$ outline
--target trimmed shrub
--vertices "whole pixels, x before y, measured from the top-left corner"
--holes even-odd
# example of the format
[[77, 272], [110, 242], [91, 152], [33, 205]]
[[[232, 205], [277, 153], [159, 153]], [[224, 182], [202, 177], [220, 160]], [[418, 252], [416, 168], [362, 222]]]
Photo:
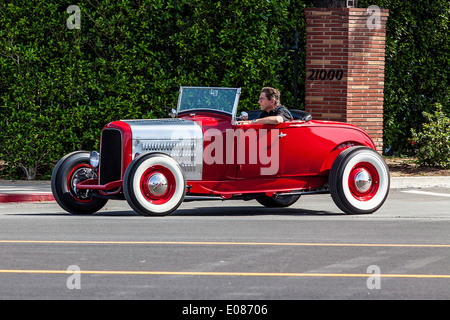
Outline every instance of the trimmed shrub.
[[[172, 1], [168, 0], [118, 1], [77, 1], [81, 18], [77, 22], [73, 11], [66, 12], [73, 1], [39, 0], [11, 0], [0, 4], [0, 116], [0, 160], [7, 162], [1, 173], [6, 178], [48, 178], [55, 163], [65, 154], [78, 149], [90, 150], [97, 148], [101, 129], [107, 122], [127, 118], [155, 118], [166, 117], [169, 110], [176, 105], [179, 87], [183, 85], [202, 86], [230, 86], [243, 88], [240, 107], [248, 109], [258, 109], [257, 99], [261, 88], [268, 85], [279, 88], [283, 93], [283, 103], [290, 105], [292, 98], [291, 88], [284, 78], [285, 74], [291, 74], [293, 66], [287, 63], [293, 53], [284, 49], [283, 44], [299, 28], [304, 35], [303, 1], [266, 1], [252, 0], [214, 1], [192, 0]], [[73, 27], [74, 22], [79, 24], [79, 29]]]
[[366, 7], [376, 5], [390, 10], [386, 30], [386, 56], [384, 102], [384, 145], [399, 154], [407, 154], [410, 148], [408, 142], [411, 135], [411, 129], [419, 130], [423, 122], [422, 112], [433, 112], [434, 103], [439, 103], [444, 107], [443, 112], [450, 116], [450, 2], [446, 0], [428, 0], [414, 1], [392, 0], [359, 0], [359, 7]]
[[433, 113], [424, 112], [425, 122], [422, 129], [419, 132], [412, 128], [412, 145], [416, 152], [417, 160], [417, 164], [424, 166], [436, 166], [446, 168], [450, 168], [450, 118], [445, 116], [442, 106], [439, 104], [435, 104], [436, 111]]

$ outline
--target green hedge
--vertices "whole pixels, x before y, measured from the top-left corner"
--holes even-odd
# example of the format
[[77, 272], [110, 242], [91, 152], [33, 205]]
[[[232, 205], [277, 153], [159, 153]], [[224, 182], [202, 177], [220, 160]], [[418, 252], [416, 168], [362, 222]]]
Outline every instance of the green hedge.
[[386, 8], [390, 10], [387, 26], [385, 84], [384, 119], [384, 146], [392, 151], [404, 154], [410, 151], [408, 140], [411, 136], [411, 129], [419, 130], [426, 119], [422, 112], [434, 113], [436, 103], [442, 104], [445, 115], [450, 115], [450, 2], [446, 0], [425, 0], [415, 1], [393, 0], [359, 0], [360, 7], [366, 7], [370, 5], [377, 5], [381, 8]]
[[416, 132], [413, 128], [411, 143], [416, 152], [417, 162], [419, 165], [426, 166], [435, 166], [445, 168], [450, 168], [450, 118], [445, 115], [442, 111], [442, 106], [437, 103], [435, 113], [430, 113], [424, 112], [424, 116], [426, 120], [420, 132]]
[[76, 1], [81, 11], [79, 29], [69, 29], [65, 23], [74, 12], [66, 13], [72, 1], [41, 0], [29, 1], [14, 0], [8, 4], [0, 4], [0, 146], [0, 159], [8, 164], [2, 170], [2, 177], [17, 178], [24, 175], [29, 179], [48, 177], [55, 162], [65, 154], [74, 150], [97, 148], [101, 128], [110, 121], [127, 118], [167, 117], [168, 111], [175, 105], [180, 85], [243, 87], [241, 106], [247, 108], [258, 108], [257, 99], [261, 87], [269, 85], [281, 88], [285, 102], [292, 101], [292, 87], [285, 77], [292, 77], [291, 52], [284, 50], [283, 43], [292, 45], [295, 29], [304, 29], [303, 1], [268, 1], [252, 0], [218, 1], [188, 0], [183, 1], [159, 0], [133, 1]]
[[[292, 107], [293, 83], [293, 51], [284, 49], [295, 44], [294, 34], [297, 29], [300, 35], [300, 47], [304, 45], [305, 32], [304, 9], [312, 1], [292, 0], [240, 0], [224, 1], [180, 0], [102, 1], [12, 0], [0, 4], [0, 157], [7, 165], [0, 169], [2, 178], [48, 178], [55, 162], [65, 154], [78, 149], [97, 149], [101, 127], [110, 121], [127, 118], [153, 118], [166, 117], [168, 112], [176, 103], [178, 89], [181, 85], [242, 87], [241, 108], [258, 108], [257, 99], [261, 87], [269, 85], [282, 89], [282, 103]], [[412, 128], [420, 129], [424, 120], [422, 112], [432, 112], [435, 104], [440, 102], [445, 113], [450, 114], [449, 98], [450, 76], [449, 18], [450, 6], [448, 0], [424, 0], [417, 2], [398, 0], [359, 0], [359, 7], [375, 5], [391, 10], [387, 26], [385, 96], [385, 146], [403, 152], [407, 151]], [[81, 10], [80, 29], [69, 29], [65, 22], [74, 13], [67, 13], [67, 8], [75, 3]], [[299, 99], [304, 100], [304, 53], [300, 58]]]

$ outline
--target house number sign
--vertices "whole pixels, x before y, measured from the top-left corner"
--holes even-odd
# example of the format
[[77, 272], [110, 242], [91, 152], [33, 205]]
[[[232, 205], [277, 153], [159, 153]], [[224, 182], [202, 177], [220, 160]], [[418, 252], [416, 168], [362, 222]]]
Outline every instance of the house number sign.
[[330, 70], [324, 69], [308, 69], [311, 73], [308, 77], [307, 79], [310, 80], [340, 80], [343, 78], [344, 72], [342, 69], [334, 70], [336, 69], [328, 69]]

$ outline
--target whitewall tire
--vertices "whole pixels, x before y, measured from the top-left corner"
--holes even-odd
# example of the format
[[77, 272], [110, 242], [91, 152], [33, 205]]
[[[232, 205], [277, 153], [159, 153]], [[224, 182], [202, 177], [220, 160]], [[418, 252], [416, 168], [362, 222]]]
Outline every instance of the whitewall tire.
[[169, 214], [175, 210], [180, 206], [184, 199], [186, 191], [186, 181], [184, 173], [181, 167], [174, 159], [167, 155], [162, 153], [151, 153], [142, 155], [133, 160], [128, 167], [125, 173], [123, 183], [123, 188], [125, 197], [130, 206], [139, 214], [147, 216], [161, 216]]
[[376, 151], [367, 147], [352, 147], [341, 152], [335, 160], [330, 171], [329, 184], [331, 195], [336, 205], [343, 211], [350, 214], [369, 214], [378, 210], [383, 204], [388, 196], [390, 185], [390, 177], [389, 170], [382, 156]]

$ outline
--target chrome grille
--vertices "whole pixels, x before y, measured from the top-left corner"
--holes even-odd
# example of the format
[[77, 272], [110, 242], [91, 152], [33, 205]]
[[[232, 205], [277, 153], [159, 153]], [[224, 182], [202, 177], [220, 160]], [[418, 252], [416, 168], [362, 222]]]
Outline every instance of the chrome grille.
[[176, 160], [180, 165], [184, 171], [188, 180], [197, 180], [201, 179], [202, 157], [203, 151], [202, 153], [203, 145], [194, 140], [192, 141], [169, 141], [165, 140], [155, 141], [150, 141], [135, 141], [133, 149], [135, 153], [142, 154], [153, 152], [161, 152], [167, 154]]

